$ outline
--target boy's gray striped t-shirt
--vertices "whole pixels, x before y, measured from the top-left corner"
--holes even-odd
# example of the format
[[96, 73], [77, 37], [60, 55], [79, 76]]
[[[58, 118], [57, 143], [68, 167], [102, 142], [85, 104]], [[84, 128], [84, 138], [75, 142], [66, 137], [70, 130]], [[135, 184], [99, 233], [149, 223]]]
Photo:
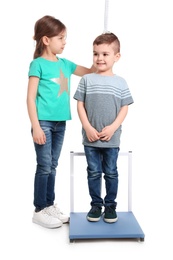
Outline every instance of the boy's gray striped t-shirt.
[[[86, 111], [87, 113], [88, 119], [92, 126], [100, 132], [104, 127], [111, 124], [116, 118], [122, 106], [129, 105], [134, 102], [127, 84], [125, 80], [121, 77], [116, 75], [110, 76], [106, 76], [94, 73], [88, 74], [83, 76], [80, 81], [77, 89], [74, 95], [74, 99], [84, 102]], [[98, 147], [120, 147], [120, 138], [122, 127], [121, 125], [115, 132], [110, 141], [101, 141], [99, 140], [95, 142], [89, 142], [86, 135], [84, 129], [82, 129], [83, 141], [83, 145]]]

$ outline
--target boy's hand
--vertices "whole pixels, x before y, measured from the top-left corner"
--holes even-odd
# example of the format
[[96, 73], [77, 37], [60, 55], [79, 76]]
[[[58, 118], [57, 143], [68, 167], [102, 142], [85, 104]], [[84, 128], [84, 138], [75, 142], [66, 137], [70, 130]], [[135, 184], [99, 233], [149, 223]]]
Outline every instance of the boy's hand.
[[96, 129], [91, 126], [91, 127], [86, 130], [85, 129], [87, 137], [90, 142], [94, 142], [98, 140], [99, 140], [99, 133]]
[[111, 125], [104, 127], [100, 133], [99, 134], [100, 140], [103, 141], [109, 141], [113, 135], [115, 131], [112, 125]]

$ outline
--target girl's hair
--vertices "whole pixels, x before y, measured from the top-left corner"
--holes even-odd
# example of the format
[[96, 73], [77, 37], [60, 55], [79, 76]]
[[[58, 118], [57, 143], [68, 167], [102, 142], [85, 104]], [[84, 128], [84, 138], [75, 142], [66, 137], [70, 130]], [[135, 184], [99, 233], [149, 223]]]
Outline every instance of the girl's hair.
[[45, 36], [49, 37], [50, 38], [58, 35], [62, 32], [66, 30], [66, 26], [59, 20], [55, 18], [52, 16], [47, 15], [43, 17], [36, 21], [34, 29], [34, 36], [33, 38], [36, 42], [36, 46], [35, 51], [33, 57], [34, 59], [41, 56], [42, 55], [45, 48], [45, 45], [43, 44], [42, 37]]
[[120, 51], [120, 42], [118, 38], [115, 34], [108, 32], [103, 34], [102, 34], [96, 37], [96, 38], [93, 42], [93, 46], [95, 45], [106, 44], [110, 45], [110, 44], [114, 43], [114, 49], [115, 53], [121, 52]]

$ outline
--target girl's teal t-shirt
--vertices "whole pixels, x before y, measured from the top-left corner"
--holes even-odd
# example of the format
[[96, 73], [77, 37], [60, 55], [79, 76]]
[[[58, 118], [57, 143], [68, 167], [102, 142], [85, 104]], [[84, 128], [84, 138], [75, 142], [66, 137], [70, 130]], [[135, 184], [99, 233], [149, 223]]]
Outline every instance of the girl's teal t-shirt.
[[37, 92], [36, 101], [37, 115], [39, 120], [56, 121], [65, 121], [71, 119], [70, 98], [70, 77], [74, 72], [77, 66], [76, 64], [64, 58], [58, 58], [57, 61], [50, 61], [41, 57], [40, 57], [33, 60], [30, 64], [28, 76], [34, 76], [39, 78], [39, 83]]

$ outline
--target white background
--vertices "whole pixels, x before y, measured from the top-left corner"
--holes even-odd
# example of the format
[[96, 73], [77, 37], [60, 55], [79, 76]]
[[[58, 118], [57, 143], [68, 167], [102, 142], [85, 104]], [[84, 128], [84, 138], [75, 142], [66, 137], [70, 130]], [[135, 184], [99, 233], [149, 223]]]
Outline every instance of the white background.
[[[159, 258], [172, 259], [171, 241], [173, 229], [172, 220], [172, 131], [172, 89], [173, 83], [172, 76], [173, 44], [172, 27], [173, 21], [171, 0], [147, 0], [143, 1], [135, 0], [109, 0], [109, 6], [108, 29], [117, 35], [121, 42], [121, 58], [114, 68], [115, 73], [125, 78], [129, 86], [135, 102], [130, 106], [128, 115], [123, 125], [123, 131], [121, 139], [121, 151], [133, 151], [133, 180], [132, 209], [145, 234], [145, 243], [139, 243], [128, 241], [86, 241], [81, 243], [69, 244], [68, 237], [68, 225], [56, 230], [45, 229], [32, 223], [33, 201], [33, 184], [35, 168], [35, 154], [30, 131], [30, 124], [26, 107], [26, 98], [29, 64], [32, 59], [34, 48], [34, 43], [32, 39], [36, 20], [47, 14], [52, 15], [61, 20], [67, 27], [68, 34], [66, 48], [61, 56], [73, 61], [78, 64], [90, 67], [92, 63], [92, 43], [96, 36], [102, 33], [104, 29], [105, 0], [82, 1], [78, 0], [48, 1], [41, 0], [30, 1], [8, 0], [0, 4], [1, 44], [1, 100], [0, 104], [1, 122], [0, 133], [1, 155], [1, 179], [0, 183], [1, 217], [1, 259], [47, 259], [65, 257], [69, 256], [76, 259], [97, 257], [101, 259], [110, 258], [126, 259], [130, 257], [134, 259], [154, 259]], [[72, 75], [71, 82], [71, 97], [72, 121], [67, 122], [67, 131], [57, 173], [56, 188], [56, 201], [63, 211], [69, 213], [70, 209], [70, 151], [83, 151], [81, 135], [81, 127], [76, 110], [76, 103], [73, 96], [80, 78]], [[86, 184], [85, 161], [78, 159], [77, 164], [84, 177], [82, 181], [76, 180], [76, 194], [79, 208], [89, 211], [88, 195], [83, 188]], [[122, 210], [127, 196], [126, 187], [122, 182], [125, 171], [121, 170], [126, 162], [120, 162], [120, 194], [125, 194], [118, 201], [118, 210]]]

